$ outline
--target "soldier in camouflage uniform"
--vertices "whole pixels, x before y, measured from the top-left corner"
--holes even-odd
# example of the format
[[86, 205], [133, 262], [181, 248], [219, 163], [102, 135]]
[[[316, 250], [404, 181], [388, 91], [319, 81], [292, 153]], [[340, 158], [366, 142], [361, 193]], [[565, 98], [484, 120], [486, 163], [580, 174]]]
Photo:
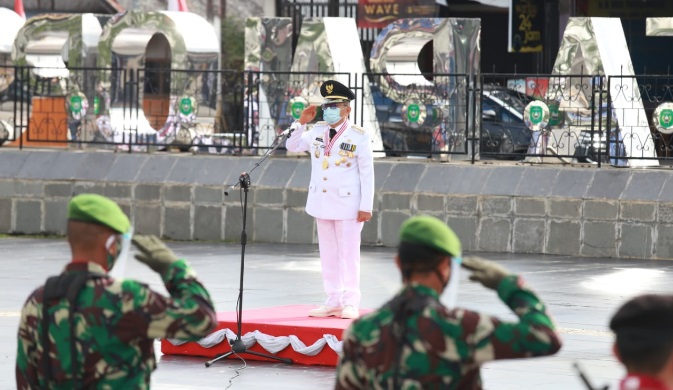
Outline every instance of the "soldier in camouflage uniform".
[[433, 217], [417, 216], [405, 221], [400, 230], [400, 241], [396, 262], [401, 272], [404, 285], [401, 291], [381, 308], [354, 321], [344, 334], [343, 347], [337, 370], [336, 389], [481, 389], [480, 365], [488, 361], [555, 354], [560, 348], [561, 342], [541, 300], [524, 285], [520, 277], [510, 274], [502, 267], [492, 262], [475, 257], [463, 259], [462, 266], [472, 271], [470, 279], [481, 283], [486, 287], [497, 291], [499, 297], [519, 318], [519, 322], [504, 322], [494, 317], [463, 309], [448, 309], [438, 299], [450, 280], [452, 258], [461, 257], [461, 244], [454, 232], [443, 222]]
[[196, 278], [194, 272], [184, 260], [180, 260], [155, 236], [135, 236], [132, 241], [140, 252], [135, 257], [160, 275], [171, 297], [166, 297], [150, 289], [147, 285], [131, 280], [115, 280], [107, 274], [119, 255], [122, 235], [130, 230], [129, 220], [116, 203], [104, 197], [90, 194], [83, 194], [75, 197], [69, 202], [67, 234], [72, 253], [72, 261], [59, 276], [53, 277], [31, 294], [23, 307], [18, 335], [18, 347], [16, 365], [17, 389], [73, 389], [86, 388], [109, 389], [144, 389], [149, 387], [151, 373], [156, 367], [153, 345], [155, 338], [172, 338], [196, 340], [210, 333], [216, 325], [216, 316], [208, 292]]

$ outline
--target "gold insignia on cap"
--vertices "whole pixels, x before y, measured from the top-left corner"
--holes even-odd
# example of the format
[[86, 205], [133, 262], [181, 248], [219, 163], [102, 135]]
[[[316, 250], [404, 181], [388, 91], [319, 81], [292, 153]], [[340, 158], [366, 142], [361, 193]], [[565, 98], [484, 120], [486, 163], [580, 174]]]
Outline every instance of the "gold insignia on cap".
[[328, 95], [331, 94], [332, 94], [334, 88], [333, 84], [327, 84], [325, 87], [326, 91]]

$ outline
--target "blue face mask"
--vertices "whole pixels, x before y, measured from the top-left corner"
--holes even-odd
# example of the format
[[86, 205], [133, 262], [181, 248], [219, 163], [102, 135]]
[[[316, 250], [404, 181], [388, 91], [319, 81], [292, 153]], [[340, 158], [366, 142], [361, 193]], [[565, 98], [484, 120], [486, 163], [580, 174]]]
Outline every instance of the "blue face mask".
[[340, 113], [341, 109], [337, 107], [332, 107], [334, 108], [327, 108], [323, 110], [323, 118], [327, 123], [331, 125], [335, 124], [341, 120], [341, 116]]

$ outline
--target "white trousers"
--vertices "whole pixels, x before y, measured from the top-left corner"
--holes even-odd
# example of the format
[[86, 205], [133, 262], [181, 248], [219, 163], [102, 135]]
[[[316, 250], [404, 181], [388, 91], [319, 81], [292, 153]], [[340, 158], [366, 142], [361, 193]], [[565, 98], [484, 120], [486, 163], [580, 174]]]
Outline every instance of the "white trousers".
[[351, 305], [358, 309], [361, 297], [360, 286], [360, 253], [361, 233], [364, 223], [356, 220], [328, 220], [316, 218], [322, 270], [323, 283], [327, 298], [325, 305], [336, 307]]

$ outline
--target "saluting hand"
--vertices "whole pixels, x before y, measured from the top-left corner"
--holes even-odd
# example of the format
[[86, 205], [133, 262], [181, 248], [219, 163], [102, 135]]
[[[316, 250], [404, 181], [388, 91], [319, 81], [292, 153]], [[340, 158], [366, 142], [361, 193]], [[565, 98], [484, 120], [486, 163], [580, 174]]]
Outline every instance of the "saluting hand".
[[479, 282], [484, 286], [491, 289], [496, 290], [503, 279], [510, 274], [508, 270], [496, 263], [476, 256], [468, 256], [462, 259], [462, 266], [472, 272], [468, 279]]
[[157, 237], [153, 235], [134, 235], [132, 242], [141, 253], [136, 254], [135, 258], [141, 262], [147, 265], [156, 272], [161, 274], [169, 268], [172, 263], [178, 261], [177, 256]]
[[299, 119], [299, 122], [303, 125], [312, 121], [315, 117], [317, 113], [317, 106], [315, 105], [310, 105], [310, 106], [304, 109]]

